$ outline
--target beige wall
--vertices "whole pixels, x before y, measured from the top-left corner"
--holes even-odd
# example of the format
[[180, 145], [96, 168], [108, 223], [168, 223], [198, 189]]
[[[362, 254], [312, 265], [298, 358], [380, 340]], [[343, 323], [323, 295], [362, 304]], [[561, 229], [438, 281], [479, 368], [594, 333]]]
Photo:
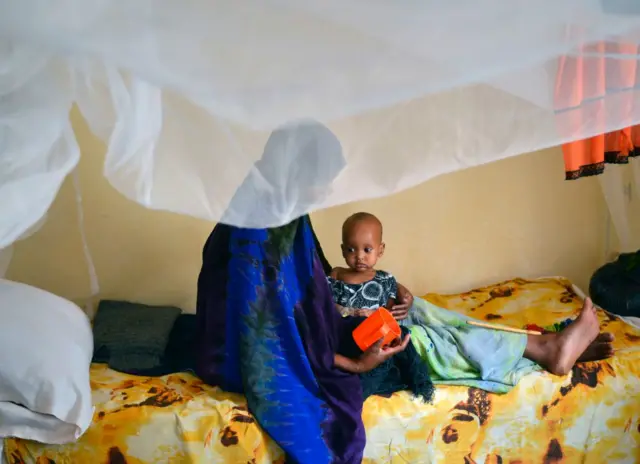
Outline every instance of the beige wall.
[[[341, 222], [352, 212], [364, 210], [377, 214], [384, 223], [387, 252], [379, 266], [392, 272], [418, 295], [428, 291], [453, 292], [516, 276], [564, 275], [586, 288], [591, 272], [603, 261], [606, 223], [606, 210], [598, 182], [593, 178], [564, 182], [562, 157], [559, 149], [551, 149], [440, 177], [408, 191], [386, 198], [342, 206], [314, 214], [312, 219], [332, 265], [340, 265], [339, 238]], [[109, 185], [101, 174], [104, 148], [80, 122], [77, 133], [84, 152], [80, 166], [81, 190], [85, 207], [86, 233], [98, 274], [102, 297], [127, 299], [142, 302], [175, 304], [187, 310], [194, 310], [196, 284], [202, 246], [212, 227], [210, 223], [169, 213], [150, 211], [124, 198]], [[33, 236], [17, 244], [7, 277], [43, 288], [83, 304], [89, 294], [89, 285], [79, 232], [76, 202], [72, 183], [68, 180], [63, 186], [43, 228]]]

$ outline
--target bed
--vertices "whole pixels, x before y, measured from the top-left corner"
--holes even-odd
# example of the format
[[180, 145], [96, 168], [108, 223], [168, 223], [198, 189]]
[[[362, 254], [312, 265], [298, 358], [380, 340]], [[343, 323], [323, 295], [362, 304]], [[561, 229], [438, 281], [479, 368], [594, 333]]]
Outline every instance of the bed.
[[[578, 365], [568, 377], [557, 377], [543, 373], [530, 374], [508, 395], [493, 395], [468, 387], [438, 387], [433, 405], [422, 404], [405, 392], [394, 394], [391, 398], [373, 397], [367, 400], [363, 414], [368, 438], [364, 463], [421, 463], [436, 462], [459, 463], [625, 463], [640, 462], [640, 329], [599, 309], [602, 328], [615, 334], [616, 357], [605, 361]], [[157, 463], [284, 463], [283, 453], [260, 429], [248, 411], [243, 398], [206, 385], [188, 373], [156, 377], [137, 377], [119, 373], [95, 363], [90, 369], [95, 408], [93, 424], [77, 443], [53, 446], [13, 439], [5, 440], [5, 457], [9, 463], [114, 463], [140, 464]], [[424, 297], [436, 304], [477, 318], [518, 327], [531, 323], [548, 326], [567, 318], [581, 306], [580, 292], [562, 277], [533, 280], [517, 279], [456, 295], [429, 294]]]

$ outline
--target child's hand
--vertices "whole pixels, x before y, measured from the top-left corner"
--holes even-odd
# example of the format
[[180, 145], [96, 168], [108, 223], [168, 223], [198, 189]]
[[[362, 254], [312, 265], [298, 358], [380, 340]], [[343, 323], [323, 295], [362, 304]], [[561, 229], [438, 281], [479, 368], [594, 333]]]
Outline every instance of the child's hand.
[[367, 309], [356, 309], [355, 311], [354, 309], [353, 315], [357, 317], [368, 317], [375, 312], [375, 310]]
[[363, 373], [371, 371], [396, 354], [405, 350], [410, 340], [410, 336], [408, 333], [404, 339], [397, 338], [388, 347], [382, 347], [383, 337], [379, 340], [363, 353], [357, 361], [358, 373]]

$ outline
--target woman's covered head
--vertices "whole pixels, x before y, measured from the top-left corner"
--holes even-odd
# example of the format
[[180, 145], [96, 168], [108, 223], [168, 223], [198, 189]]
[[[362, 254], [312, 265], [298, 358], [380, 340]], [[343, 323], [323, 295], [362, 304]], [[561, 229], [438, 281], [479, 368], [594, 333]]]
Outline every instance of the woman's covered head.
[[255, 167], [269, 184], [276, 187], [276, 190], [285, 190], [287, 195], [296, 200], [303, 199], [319, 202], [325, 199], [315, 194], [325, 194], [333, 181], [344, 167], [346, 163], [343, 156], [341, 144], [333, 132], [323, 125], [314, 121], [307, 121], [285, 126], [272, 132], [267, 142], [261, 159], [256, 163]]
[[272, 132], [265, 145], [261, 159], [255, 163], [249, 175], [232, 200], [224, 222], [243, 223], [247, 227], [259, 228], [279, 226], [305, 214], [322, 203], [330, 192], [331, 184], [346, 165], [341, 145], [335, 134], [324, 125], [314, 121], [302, 121], [280, 127]]

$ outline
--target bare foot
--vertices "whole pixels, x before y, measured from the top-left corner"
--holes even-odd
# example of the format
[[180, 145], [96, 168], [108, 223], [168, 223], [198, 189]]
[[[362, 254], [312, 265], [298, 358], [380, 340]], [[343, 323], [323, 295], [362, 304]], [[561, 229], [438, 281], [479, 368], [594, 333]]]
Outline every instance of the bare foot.
[[[599, 333], [599, 324], [594, 306], [589, 298], [587, 298], [577, 319], [562, 331], [557, 333], [541, 335], [528, 335], [524, 356], [536, 362], [553, 374], [560, 375], [566, 375], [572, 368], [578, 359], [594, 341]], [[598, 353], [603, 350], [597, 349]]]
[[614, 352], [612, 344], [615, 337], [610, 333], [600, 333], [592, 343], [587, 348], [578, 359], [577, 362], [586, 362], [602, 360], [613, 356]]

